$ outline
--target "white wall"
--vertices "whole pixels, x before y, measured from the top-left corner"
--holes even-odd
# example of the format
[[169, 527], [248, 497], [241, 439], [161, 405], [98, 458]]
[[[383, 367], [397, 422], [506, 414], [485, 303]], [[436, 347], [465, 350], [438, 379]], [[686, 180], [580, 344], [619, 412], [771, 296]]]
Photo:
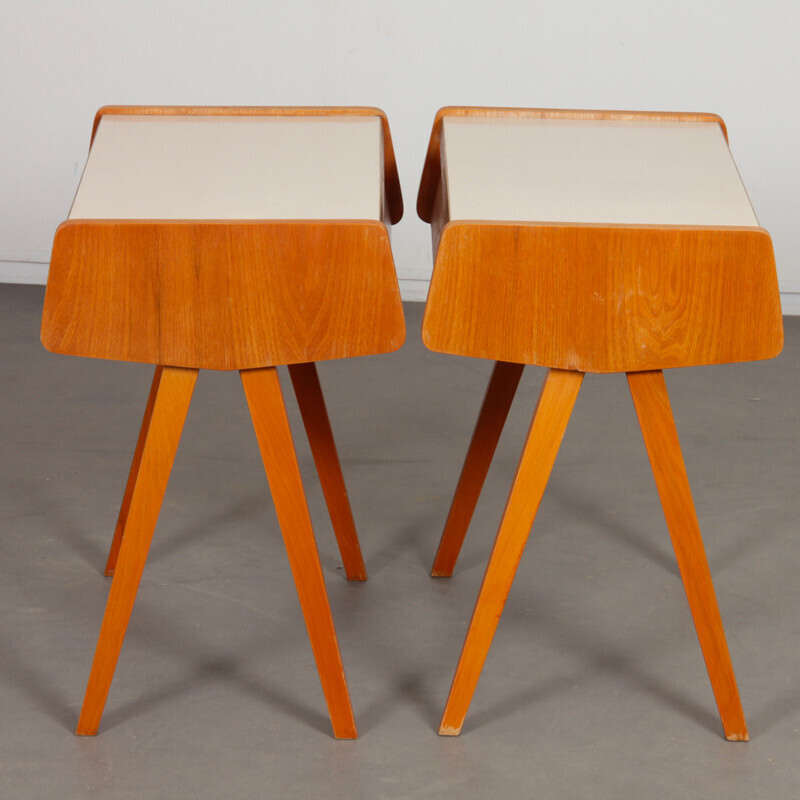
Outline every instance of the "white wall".
[[800, 131], [800, 62], [796, 40], [800, 27], [800, 3], [795, 0], [684, 0], [522, 1], [418, 0], [257, 1], [147, 0], [107, 2], [84, 0], [0, 0], [0, 203], [0, 279], [43, 280], [55, 227], [66, 215], [84, 162], [93, 114], [103, 104], [378, 104], [390, 117], [406, 207], [406, 216], [392, 235], [400, 276], [424, 279], [403, 285], [423, 295], [431, 264], [429, 231], [415, 216], [416, 192], [433, 114], [440, 105], [455, 104], [714, 111], [728, 122], [731, 146], [761, 222], [773, 236], [783, 291], [800, 291], [800, 161], [796, 142]]

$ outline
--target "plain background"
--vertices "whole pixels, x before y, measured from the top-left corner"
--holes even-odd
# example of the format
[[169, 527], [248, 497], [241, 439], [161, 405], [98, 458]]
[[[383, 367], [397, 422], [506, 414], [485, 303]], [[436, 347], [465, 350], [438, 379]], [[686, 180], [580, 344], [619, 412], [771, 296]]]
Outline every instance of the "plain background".
[[[0, 95], [4, 99], [0, 123], [0, 281], [44, 282], [55, 227], [65, 218], [86, 157], [93, 114], [103, 104], [377, 105], [389, 114], [406, 206], [406, 217], [393, 233], [394, 252], [406, 299], [424, 299], [431, 263], [429, 228], [415, 217], [415, 199], [433, 114], [447, 104], [705, 111], [720, 113], [727, 122], [732, 150], [762, 225], [773, 234], [782, 292], [800, 292], [800, 247], [797, 139], [800, 109], [795, 83], [800, 70], [796, 37], [800, 27], [800, 4], [791, 0], [672, 0], [668, 3], [630, 0], [580, 0], [480, 2], [461, 0], [230, 2], [194, 0], [141, 0], [134, 2], [87, 0], [3, 0], [0, 4]], [[785, 310], [800, 310], [800, 296], [784, 296]]]

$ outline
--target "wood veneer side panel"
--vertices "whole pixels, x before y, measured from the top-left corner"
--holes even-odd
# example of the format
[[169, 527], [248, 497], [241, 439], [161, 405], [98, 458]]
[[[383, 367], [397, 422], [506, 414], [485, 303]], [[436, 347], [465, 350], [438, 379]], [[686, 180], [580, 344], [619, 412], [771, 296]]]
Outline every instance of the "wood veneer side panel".
[[260, 222], [75, 221], [64, 222], [56, 234], [42, 321], [42, 341], [47, 350], [67, 354], [197, 368], [244, 369], [388, 352], [400, 348], [406, 335], [399, 290], [386, 228], [376, 221]]
[[423, 221], [431, 222], [435, 196], [441, 180], [442, 165], [441, 160], [441, 139], [442, 125], [444, 117], [533, 118], [589, 120], [618, 120], [622, 121], [639, 120], [702, 122], [714, 122], [719, 125], [727, 143], [728, 138], [726, 125], [721, 117], [713, 113], [598, 110], [518, 108], [496, 107], [467, 107], [452, 106], [441, 108], [435, 116], [417, 198], [417, 214]]
[[771, 240], [765, 230], [756, 228], [696, 228], [538, 224], [453, 223], [445, 227], [437, 257], [423, 323], [423, 340], [430, 349], [441, 352], [588, 372], [635, 371], [763, 359], [778, 355], [783, 345], [782, 317]]
[[302, 116], [311, 117], [340, 116], [376, 116], [380, 118], [383, 138], [384, 172], [386, 197], [391, 225], [399, 222], [403, 215], [403, 201], [395, 155], [387, 116], [380, 108], [368, 107], [238, 106], [164, 106], [114, 105], [101, 107], [96, 113], [93, 124], [90, 147], [102, 117], [108, 115], [200, 116]]

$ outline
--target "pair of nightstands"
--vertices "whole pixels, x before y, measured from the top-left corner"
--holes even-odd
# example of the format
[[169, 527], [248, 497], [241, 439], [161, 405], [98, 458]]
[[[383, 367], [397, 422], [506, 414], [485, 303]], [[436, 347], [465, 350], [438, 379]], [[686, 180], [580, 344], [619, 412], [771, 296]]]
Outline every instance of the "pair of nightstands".
[[[98, 111], [88, 161], [68, 219], [56, 233], [42, 323], [42, 342], [54, 352], [155, 364], [155, 373], [105, 573], [114, 576], [79, 723], [80, 734], [97, 732], [199, 369], [239, 369], [336, 737], [355, 738], [356, 727], [276, 367], [287, 364], [349, 580], [366, 580], [366, 572], [314, 362], [393, 351], [402, 345], [405, 330], [388, 231], [402, 216], [402, 199], [388, 122], [381, 111], [367, 108], [216, 108], [110, 107]], [[748, 735], [661, 369], [768, 358], [782, 349], [782, 321], [770, 236], [760, 228], [728, 150], [724, 123], [715, 115], [449, 107], [435, 119], [418, 199], [418, 212], [432, 227], [436, 261], [423, 326], [423, 341], [434, 351], [492, 359], [495, 364], [433, 567], [435, 577], [451, 574], [525, 363], [549, 367], [499, 529], [439, 731], [459, 733], [585, 372], [626, 372], [727, 739], [744, 740]]]

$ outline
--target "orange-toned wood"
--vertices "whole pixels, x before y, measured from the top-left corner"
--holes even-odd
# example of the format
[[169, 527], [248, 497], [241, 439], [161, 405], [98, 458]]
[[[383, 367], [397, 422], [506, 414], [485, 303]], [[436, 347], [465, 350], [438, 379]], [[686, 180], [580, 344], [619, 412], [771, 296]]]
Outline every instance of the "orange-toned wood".
[[197, 377], [197, 370], [165, 367], [161, 374], [141, 456], [138, 474], [131, 497], [122, 541], [77, 729], [78, 735], [93, 735], [97, 732], [125, 634], [183, 426]]
[[127, 519], [134, 487], [139, 473], [142, 455], [163, 370], [161, 365], [155, 367], [154, 375], [137, 441], [121, 506], [105, 569], [105, 576], [113, 576], [121, 544]]
[[628, 373], [628, 380], [684, 586], [722, 722], [726, 738], [732, 741], [746, 741], [749, 737], [698, 522], [662, 371]]
[[357, 733], [340, 653], [302, 483], [277, 372], [274, 368], [241, 371], [241, 377], [289, 560], [336, 738], [357, 738]]
[[433, 577], [451, 577], [504, 425], [524, 369], [524, 365], [498, 361], [493, 370], [482, 404], [431, 572]]
[[97, 111], [93, 125], [91, 138], [92, 142], [102, 117], [108, 115], [206, 116], [320, 116], [324, 117], [337, 116], [375, 116], [380, 118], [383, 137], [384, 165], [384, 184], [391, 225], [399, 222], [403, 214], [403, 204], [395, 156], [387, 116], [381, 109], [370, 107], [269, 107], [251, 106], [247, 107], [203, 106], [104, 106]]
[[441, 153], [441, 137], [442, 125], [444, 117], [523, 118], [589, 120], [612, 120], [625, 121], [636, 120], [704, 122], [714, 122], [718, 124], [727, 142], [727, 129], [722, 118], [712, 113], [661, 112], [639, 111], [554, 109], [486, 107], [454, 107], [442, 107], [435, 116], [420, 185], [417, 202], [417, 213], [425, 222], [431, 222], [435, 198], [442, 180]]
[[405, 332], [401, 302], [386, 227], [378, 221], [266, 222], [67, 221], [56, 233], [43, 314], [42, 341], [46, 348], [59, 353], [196, 368], [228, 370], [297, 363], [388, 352], [401, 347]]
[[316, 367], [314, 363], [288, 365], [288, 369], [306, 431], [346, 573], [348, 580], [365, 581], [367, 576], [354, 521]]
[[500, 618], [553, 465], [583, 379], [583, 373], [550, 369], [541, 392], [479, 594], [439, 730], [440, 735], [459, 735], [495, 631]]
[[624, 226], [450, 222], [442, 233], [423, 323], [423, 342], [434, 351], [589, 372], [636, 371], [771, 358], [781, 351], [783, 339], [781, 310], [771, 240], [766, 231], [758, 228], [725, 228]]

